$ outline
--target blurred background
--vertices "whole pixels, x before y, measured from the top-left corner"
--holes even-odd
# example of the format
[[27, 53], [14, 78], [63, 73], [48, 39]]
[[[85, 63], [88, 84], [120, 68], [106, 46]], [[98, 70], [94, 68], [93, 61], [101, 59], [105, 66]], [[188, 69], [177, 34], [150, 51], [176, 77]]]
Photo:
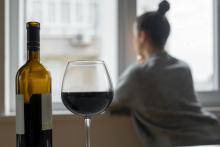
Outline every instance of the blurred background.
[[[37, 21], [41, 22], [41, 60], [51, 72], [53, 79], [53, 98], [54, 102], [60, 102], [60, 92], [63, 74], [68, 61], [75, 60], [106, 60], [113, 78], [114, 83], [118, 76], [117, 69], [118, 60], [117, 51], [117, 31], [117, 5], [115, 1], [108, 2], [97, 0], [26, 0], [24, 3], [24, 18], [25, 22], [30, 21]], [[168, 18], [171, 23], [172, 31], [167, 48], [168, 51], [173, 55], [187, 62], [192, 68], [196, 89], [200, 91], [207, 91], [215, 89], [214, 82], [213, 46], [214, 41], [213, 26], [213, 0], [196, 0], [192, 1], [188, 0], [170, 0], [171, 5], [171, 9], [168, 13]], [[138, 16], [147, 11], [152, 11], [157, 10], [158, 4], [161, 0], [136, 0], [136, 15]], [[18, 64], [22, 65], [26, 59], [26, 47], [20, 49], [23, 54], [21, 62]], [[108, 8], [106, 10], [106, 4]], [[114, 54], [108, 54], [112, 52]], [[25, 28], [23, 33], [25, 33]], [[104, 58], [106, 57], [110, 60]]]
[[[39, 21], [41, 25], [41, 62], [48, 68], [51, 73], [53, 81], [52, 89], [53, 93], [53, 109], [57, 117], [56, 128], [60, 129], [62, 121], [69, 119], [66, 115], [66, 110], [63, 106], [60, 95], [62, 80], [66, 65], [68, 61], [77, 60], [104, 60], [108, 67], [114, 86], [117, 82], [118, 76], [123, 72], [126, 67], [135, 62], [135, 55], [132, 49], [132, 29], [135, 17], [140, 15], [147, 11], [152, 11], [157, 10], [160, 0], [4, 0], [0, 2], [1, 11], [0, 20], [0, 40], [1, 70], [0, 113], [4, 115], [9, 114], [10, 119], [0, 116], [0, 133], [6, 122], [11, 122], [7, 125], [13, 126], [13, 114], [15, 110], [15, 92], [14, 83], [15, 75], [19, 67], [25, 63], [26, 59], [26, 35], [25, 22], [30, 21]], [[218, 37], [220, 24], [219, 20], [220, 2], [217, 0], [169, 0], [172, 9], [166, 14], [171, 24], [171, 32], [166, 49], [174, 56], [183, 60], [189, 64], [192, 70], [194, 80], [194, 84], [200, 100], [206, 108], [212, 110], [216, 113], [220, 104], [220, 94], [219, 90], [220, 78], [220, 64], [219, 39]], [[123, 122], [129, 122], [121, 131], [128, 130], [131, 138], [129, 143], [134, 146], [138, 144], [137, 138], [133, 138], [134, 133], [131, 127], [129, 118], [122, 118], [118, 125], [124, 127]], [[110, 129], [112, 124], [116, 126], [117, 121], [107, 124]], [[1, 119], [4, 120], [1, 126]], [[98, 131], [102, 129], [97, 127]], [[123, 139], [129, 138], [128, 136]]]

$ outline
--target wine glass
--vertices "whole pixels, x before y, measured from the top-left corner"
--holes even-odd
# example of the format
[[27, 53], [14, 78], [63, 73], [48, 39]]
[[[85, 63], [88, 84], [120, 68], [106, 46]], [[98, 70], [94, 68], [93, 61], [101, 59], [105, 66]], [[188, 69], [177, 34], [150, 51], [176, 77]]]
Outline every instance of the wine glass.
[[105, 111], [111, 103], [113, 98], [113, 88], [111, 80], [106, 66], [103, 61], [72, 61], [67, 64], [63, 79], [61, 94], [63, 103], [67, 109], [69, 109], [71, 112], [84, 118], [85, 122], [86, 132], [86, 147], [90, 147], [90, 131], [91, 117], [97, 114], [99, 114]]

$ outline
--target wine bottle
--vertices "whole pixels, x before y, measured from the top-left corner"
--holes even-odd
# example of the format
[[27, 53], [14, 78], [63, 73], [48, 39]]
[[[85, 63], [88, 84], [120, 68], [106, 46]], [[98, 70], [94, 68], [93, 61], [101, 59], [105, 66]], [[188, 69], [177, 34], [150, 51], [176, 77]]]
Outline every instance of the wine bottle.
[[40, 23], [36, 22], [29, 22], [26, 24], [27, 32], [27, 60], [25, 64], [18, 70], [16, 77], [16, 147], [52, 147], [52, 113], [51, 90], [51, 78], [50, 74], [46, 68], [40, 63]]

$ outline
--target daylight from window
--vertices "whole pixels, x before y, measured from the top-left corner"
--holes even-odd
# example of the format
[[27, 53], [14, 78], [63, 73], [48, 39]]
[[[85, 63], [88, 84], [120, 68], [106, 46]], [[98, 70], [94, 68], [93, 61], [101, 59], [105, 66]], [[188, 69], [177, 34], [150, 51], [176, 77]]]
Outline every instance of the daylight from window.
[[[214, 73], [213, 68], [214, 64], [213, 53], [214, 50], [213, 45], [213, 0], [169, 0], [171, 7], [170, 11], [166, 14], [169, 20], [171, 25], [171, 34], [166, 48], [170, 53], [172, 55], [178, 58], [183, 60], [189, 64], [192, 70], [194, 81], [195, 86], [196, 90], [201, 91], [206, 91], [214, 89]], [[160, 1], [161, 0], [137, 0], [137, 15], [141, 15], [146, 11], [156, 10]]]
[[[109, 21], [104, 22], [102, 21], [103, 13], [100, 13], [105, 7], [106, 4], [101, 3], [99, 0], [27, 0], [26, 3], [25, 13], [26, 21], [39, 21], [41, 24], [41, 61], [50, 71], [53, 79], [52, 86], [53, 102], [60, 102], [60, 96], [62, 80], [66, 65], [68, 61], [79, 60], [96, 60], [100, 59], [103, 60], [105, 53], [104, 49], [106, 49], [105, 40], [113, 38], [114, 34], [111, 34], [114, 32], [113, 28], [108, 28], [111, 30], [110, 35], [106, 35], [105, 33], [105, 37], [101, 32], [106, 29], [105, 26], [108, 27], [108, 25], [102, 26]], [[109, 17], [111, 17], [111, 13], [115, 8], [111, 4], [108, 9], [112, 9], [108, 12]], [[110, 65], [111, 70], [110, 72], [114, 77], [114, 65]], [[108, 46], [108, 49], [111, 50], [111, 46]], [[108, 66], [108, 64], [110, 61], [106, 61]]]

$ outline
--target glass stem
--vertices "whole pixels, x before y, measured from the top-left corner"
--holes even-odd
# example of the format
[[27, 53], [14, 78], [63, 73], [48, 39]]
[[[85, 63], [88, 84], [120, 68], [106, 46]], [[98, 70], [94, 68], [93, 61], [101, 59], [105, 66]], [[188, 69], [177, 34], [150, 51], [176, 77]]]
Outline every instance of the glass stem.
[[86, 147], [90, 147], [90, 133], [91, 119], [89, 118], [85, 118], [85, 122], [86, 132]]

